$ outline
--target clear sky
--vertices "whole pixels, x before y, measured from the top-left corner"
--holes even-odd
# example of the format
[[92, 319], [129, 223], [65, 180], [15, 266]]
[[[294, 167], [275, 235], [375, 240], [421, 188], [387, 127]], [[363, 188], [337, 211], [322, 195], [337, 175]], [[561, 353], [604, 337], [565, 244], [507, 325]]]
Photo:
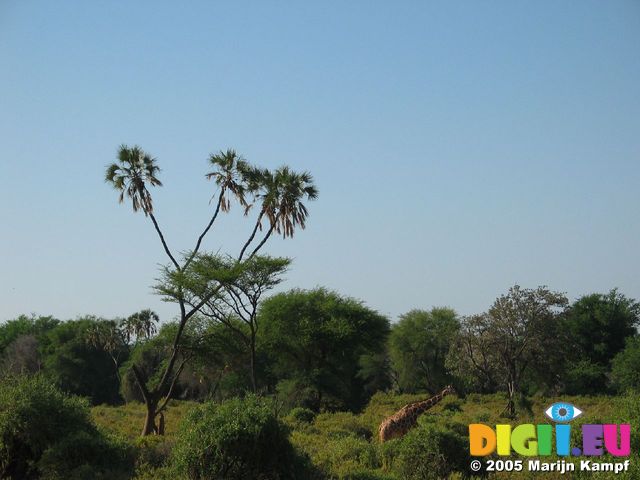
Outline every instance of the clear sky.
[[[449, 305], [463, 314], [481, 312], [514, 283], [529, 287], [545, 284], [571, 298], [616, 287], [629, 296], [640, 299], [640, 4], [637, 0], [374, 2], [284, 2], [38, 1], [0, 0], [0, 321], [31, 312], [69, 318], [88, 313], [112, 317], [151, 307], [170, 320], [177, 310], [153, 295], [150, 288], [165, 257], [149, 220], [117, 203], [117, 195], [102, 179], [120, 143], [138, 144], [158, 158], [165, 186], [155, 192], [156, 212], [171, 245], [178, 250], [190, 249], [211, 212], [212, 185], [205, 181], [207, 154], [233, 146], [253, 163], [273, 167], [283, 164], [313, 173], [321, 195], [310, 207], [309, 227], [292, 240], [271, 242], [268, 252], [295, 258], [283, 288], [324, 286], [359, 299], [392, 318], [413, 308]], [[208, 237], [206, 249], [234, 252], [248, 226], [237, 210]]]

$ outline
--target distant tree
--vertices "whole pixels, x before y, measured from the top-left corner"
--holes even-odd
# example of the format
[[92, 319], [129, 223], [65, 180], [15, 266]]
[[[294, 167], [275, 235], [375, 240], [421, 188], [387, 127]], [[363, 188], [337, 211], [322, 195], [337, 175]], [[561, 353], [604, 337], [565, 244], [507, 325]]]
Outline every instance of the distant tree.
[[571, 305], [563, 322], [567, 340], [565, 362], [568, 371], [563, 375], [566, 391], [573, 394], [591, 394], [604, 392], [608, 384], [607, 378], [613, 358], [624, 349], [626, 339], [636, 334], [640, 318], [640, 304], [634, 300], [626, 297], [614, 289], [607, 294], [593, 294], [582, 296]]
[[612, 368], [611, 375], [614, 386], [621, 392], [632, 390], [636, 392], [640, 391], [640, 336], [637, 335], [632, 337], [627, 337], [626, 347], [615, 356], [612, 362]]
[[119, 321], [115, 320], [104, 320], [95, 322], [95, 324], [89, 327], [85, 333], [85, 340], [88, 345], [96, 349], [106, 352], [113, 362], [116, 376], [119, 382], [121, 380], [119, 370], [122, 359], [129, 352], [129, 345], [123, 332]]
[[30, 374], [38, 372], [42, 369], [42, 361], [38, 349], [38, 342], [34, 334], [20, 335], [11, 343], [5, 349], [0, 369], [1, 373], [8, 373], [16, 375], [23, 374]]
[[[235, 199], [244, 210], [245, 217], [257, 203], [259, 213], [248, 238], [242, 246], [230, 273], [238, 276], [238, 267], [245, 259], [245, 254], [249, 252], [248, 258], [255, 256], [274, 232], [282, 234], [284, 238], [292, 237], [296, 228], [304, 228], [308, 213], [303, 201], [316, 199], [317, 192], [310, 174], [293, 172], [287, 167], [282, 167], [273, 172], [251, 166], [232, 150], [211, 155], [208, 161], [213, 168], [205, 177], [215, 182], [218, 190], [213, 214], [197, 240], [194, 248], [179, 259], [173, 254], [155, 216], [152, 198], [149, 188], [162, 185], [158, 178], [159, 168], [155, 159], [138, 147], [129, 147], [122, 145], [118, 153], [118, 161], [107, 168], [105, 179], [120, 193], [120, 203], [127, 197], [131, 199], [134, 212], [140, 210], [151, 220], [170, 263], [164, 271], [165, 285], [161, 286], [160, 293], [178, 305], [179, 313], [178, 325], [169, 352], [168, 360], [160, 367], [162, 373], [152, 376], [157, 380], [150, 385], [134, 361], [130, 366], [143, 396], [147, 412], [142, 431], [143, 436], [158, 430], [155, 424], [156, 419], [163, 411], [172, 395], [180, 375], [189, 356], [184, 354], [182, 338], [188, 323], [207, 303], [213, 300], [223, 287], [218, 281], [220, 271], [208, 277], [207, 288], [196, 301], [194, 293], [186, 289], [192, 262], [198, 263], [203, 257], [199, 255], [203, 240], [214, 224], [220, 212], [228, 212], [231, 207], [231, 199]], [[266, 222], [266, 233], [260, 238], [255, 238]]]
[[64, 391], [72, 394], [89, 397], [94, 404], [107, 403], [116, 403], [120, 402], [119, 389], [119, 382], [110, 356], [103, 350], [87, 343], [86, 339], [89, 331], [103, 320], [89, 316], [78, 320], [62, 322], [42, 336], [40, 342], [40, 348], [44, 367], [43, 371], [47, 376], [55, 381], [56, 385]]
[[397, 376], [397, 385], [400, 391], [412, 393], [424, 389], [433, 392], [438, 391], [451, 382], [451, 377], [446, 370], [445, 361], [451, 344], [458, 332], [460, 327], [455, 311], [449, 308], [434, 308], [430, 311], [420, 310], [412, 310], [401, 316], [398, 322], [392, 326], [389, 342], [389, 353], [393, 369]]
[[551, 291], [544, 287], [533, 289], [524, 289], [516, 285], [497, 299], [487, 313], [466, 318], [462, 322], [461, 332], [451, 352], [449, 363], [460, 377], [479, 379], [484, 386], [500, 386], [506, 389], [509, 399], [505, 411], [511, 417], [515, 416], [516, 410], [515, 398], [522, 393], [523, 381], [531, 370], [551, 368], [553, 352], [558, 350], [558, 343], [560, 327], [559, 318], [568, 301], [563, 294]]
[[387, 319], [354, 299], [342, 297], [333, 292], [321, 288], [309, 291], [294, 290], [276, 295], [264, 301], [259, 313], [262, 326], [260, 342], [271, 360], [273, 373], [279, 382], [285, 382], [297, 391], [306, 392], [306, 405], [316, 410], [335, 408], [357, 409], [366, 401], [364, 385], [367, 380], [361, 373], [361, 359], [365, 356], [382, 352], [389, 332], [389, 323]]
[[61, 322], [50, 316], [39, 316], [41, 317], [21, 315], [17, 318], [6, 322], [0, 326], [0, 355], [13, 342], [19, 337], [25, 335], [32, 335], [38, 338], [53, 328]]

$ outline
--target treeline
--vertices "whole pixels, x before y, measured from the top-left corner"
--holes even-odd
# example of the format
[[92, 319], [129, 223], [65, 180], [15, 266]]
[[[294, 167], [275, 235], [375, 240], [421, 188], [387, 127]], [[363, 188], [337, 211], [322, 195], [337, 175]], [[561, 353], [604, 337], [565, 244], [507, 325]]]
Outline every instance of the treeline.
[[[171, 394], [173, 398], [199, 400], [222, 400], [252, 392], [273, 395], [284, 410], [300, 405], [316, 411], [360, 410], [375, 392], [388, 389], [408, 394], [421, 391], [434, 392], [451, 382], [462, 392], [507, 392], [510, 400], [506, 412], [513, 414], [520, 402], [526, 406], [526, 397], [535, 393], [600, 394], [640, 388], [640, 339], [637, 330], [640, 313], [640, 304], [615, 290], [605, 294], [589, 294], [570, 304], [564, 295], [544, 288], [524, 289], [516, 286], [497, 299], [485, 313], [462, 318], [449, 308], [410, 311], [393, 323], [360, 302], [325, 289], [293, 290], [264, 299], [250, 326], [239, 318], [227, 318], [224, 323], [207, 317], [194, 318], [181, 338], [178, 376]], [[88, 398], [94, 404], [114, 404], [144, 400], [135, 373], [152, 386], [168, 360], [178, 324], [173, 322], [161, 323], [153, 311], [143, 310], [123, 319], [105, 319], [89, 316], [64, 322], [50, 317], [23, 316], [0, 325], [0, 367], [4, 375], [41, 373], [66, 392]]]

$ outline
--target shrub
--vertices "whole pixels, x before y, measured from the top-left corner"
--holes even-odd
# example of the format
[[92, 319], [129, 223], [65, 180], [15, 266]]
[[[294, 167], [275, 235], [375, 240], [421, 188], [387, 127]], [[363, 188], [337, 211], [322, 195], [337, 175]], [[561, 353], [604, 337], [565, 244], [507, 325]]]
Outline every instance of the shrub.
[[355, 473], [359, 473], [381, 467], [377, 454], [375, 445], [366, 440], [353, 436], [344, 437], [332, 439], [326, 443], [325, 448], [317, 453], [313, 459], [314, 463], [326, 474], [328, 478], [337, 478], [341, 479], [354, 478]]
[[638, 363], [640, 360], [640, 337], [636, 336], [627, 339], [625, 348], [614, 357], [612, 364], [612, 379], [614, 384], [620, 391], [631, 390], [640, 391], [640, 374], [638, 370]]
[[314, 419], [316, 415], [313, 411], [307, 408], [301, 407], [296, 407], [290, 411], [288, 415], [294, 422], [301, 423], [311, 423]]
[[307, 478], [303, 471], [306, 467], [305, 463], [296, 453], [289, 440], [287, 428], [275, 417], [270, 407], [263, 399], [250, 395], [243, 399], [234, 398], [218, 405], [211, 403], [204, 404], [191, 410], [186, 416], [181, 426], [173, 451], [172, 458], [177, 472], [191, 479], [223, 479], [227, 480], [251, 478], [265, 480], [272, 479]]
[[423, 480], [447, 478], [452, 472], [467, 472], [469, 463], [468, 440], [460, 433], [451, 428], [434, 423], [425, 423], [409, 432], [404, 438], [399, 441], [396, 447], [394, 466], [402, 478], [408, 480]]
[[41, 376], [4, 378], [0, 384], [0, 478], [29, 479], [35, 478], [50, 479], [120, 478], [127, 475], [131, 464], [128, 450], [124, 444], [102, 434], [90, 420], [88, 406], [82, 399], [66, 395]]
[[147, 436], [137, 438], [135, 443], [136, 451], [136, 470], [152, 468], [159, 468], [164, 466], [170, 455], [173, 441], [164, 436]]
[[576, 362], [572, 365], [568, 367], [564, 376], [565, 390], [568, 393], [573, 395], [578, 394], [592, 394], [604, 391], [607, 380], [607, 368], [602, 366], [584, 359]]
[[447, 397], [442, 403], [442, 409], [445, 411], [454, 412], [458, 412], [462, 411], [462, 407], [463, 403], [462, 400], [456, 397]]
[[354, 436], [367, 439], [372, 438], [372, 431], [362, 422], [361, 417], [355, 415], [350, 412], [337, 412], [335, 413], [323, 413], [316, 416], [314, 425], [321, 434], [333, 439], [348, 436]]

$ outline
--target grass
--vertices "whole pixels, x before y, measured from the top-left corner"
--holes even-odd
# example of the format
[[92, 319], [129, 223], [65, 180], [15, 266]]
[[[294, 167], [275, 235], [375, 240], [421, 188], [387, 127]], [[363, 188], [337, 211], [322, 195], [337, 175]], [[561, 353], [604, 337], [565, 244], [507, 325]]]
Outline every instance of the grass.
[[[92, 418], [98, 426], [107, 431], [126, 437], [127, 439], [134, 440], [138, 438], [142, 429], [146, 412], [144, 403], [131, 402], [127, 404], [119, 406], [112, 406], [102, 405], [91, 408]], [[171, 400], [167, 407], [165, 415], [165, 432], [167, 437], [173, 437], [175, 434], [184, 415], [198, 403], [192, 402]]]
[[[583, 415], [571, 423], [575, 437], [572, 443], [577, 445], [581, 425], [585, 423], [631, 423], [633, 429], [640, 414], [640, 400], [636, 397], [581, 396], [546, 397], [536, 396], [530, 399], [529, 410], [521, 407], [519, 417], [512, 421], [500, 416], [507, 402], [504, 394], [484, 395], [471, 394], [464, 398], [450, 396], [421, 416], [416, 433], [399, 440], [394, 440], [381, 445], [377, 439], [377, 430], [381, 421], [409, 402], [423, 399], [425, 395], [399, 395], [377, 393], [359, 415], [347, 412], [323, 413], [307, 418], [291, 416], [282, 418], [291, 428], [291, 441], [298, 450], [305, 453], [326, 479], [397, 480], [406, 478], [399, 472], [403, 460], [413, 445], [430, 446], [430, 435], [442, 428], [449, 429], [465, 442], [469, 423], [484, 423], [491, 426], [498, 424], [550, 423], [543, 413], [548, 406], [559, 400], [572, 403], [584, 411]], [[100, 406], [92, 408], [92, 415], [96, 423], [102, 428], [127, 438], [135, 445], [142, 445], [137, 439], [143, 423], [145, 411], [142, 404], [132, 403], [118, 407]], [[167, 456], [182, 418], [196, 403], [171, 401], [166, 414], [166, 435], [161, 452]], [[492, 474], [491, 478], [509, 479], [540, 478], [545, 479], [590, 477], [594, 473], [578, 472], [561, 475], [557, 473], [531, 473], [526, 472]], [[640, 440], [634, 431], [632, 441], [632, 472], [615, 476], [615, 478], [640, 478], [640, 460], [635, 453]], [[468, 455], [468, 442], [463, 444], [467, 451], [444, 452], [449, 455]], [[154, 478], [153, 469], [148, 469], [137, 478]], [[470, 471], [452, 473], [451, 478], [466, 478]], [[598, 478], [614, 478], [608, 473], [598, 473]], [[414, 457], [422, 461], [421, 452], [414, 452]], [[546, 457], [543, 461], [555, 461], [557, 457]], [[156, 458], [154, 466], [161, 466]], [[415, 476], [411, 478], [439, 478]], [[515, 454], [508, 459], [519, 459]], [[613, 461], [603, 457], [600, 461]], [[420, 440], [420, 434], [428, 435]]]

